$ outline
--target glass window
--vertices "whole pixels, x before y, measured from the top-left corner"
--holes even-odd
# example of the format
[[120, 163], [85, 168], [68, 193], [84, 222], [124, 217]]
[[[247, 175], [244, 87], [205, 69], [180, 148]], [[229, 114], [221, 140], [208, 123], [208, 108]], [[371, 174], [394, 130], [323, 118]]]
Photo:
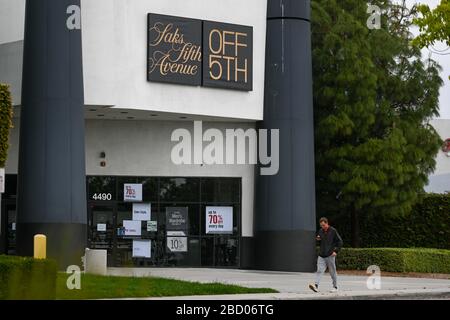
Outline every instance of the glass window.
[[188, 266], [201, 266], [201, 250], [200, 239], [198, 238], [189, 238], [188, 241], [188, 247], [189, 249], [188, 254], [186, 258], [185, 265]]
[[214, 246], [215, 254], [215, 266], [226, 266], [231, 267], [238, 266], [238, 239], [236, 238], [224, 236], [217, 236], [215, 239], [215, 248]]
[[132, 203], [120, 203], [119, 205], [118, 203], [117, 218], [117, 226], [118, 228], [123, 226], [123, 221], [126, 220], [132, 220]]
[[214, 238], [212, 237], [208, 237], [206, 238], [202, 238], [201, 241], [201, 265], [204, 266], [213, 266], [214, 256]]
[[[98, 176], [87, 178], [89, 209], [90, 238], [92, 247], [108, 249], [108, 266], [132, 267], [163, 266], [176, 266], [239, 267], [239, 239], [241, 188], [241, 178], [202, 178], [114, 177]], [[123, 188], [126, 183], [142, 183], [142, 203], [151, 203], [152, 212], [151, 221], [157, 221], [157, 231], [148, 231], [148, 227], [154, 225], [142, 220], [141, 227], [141, 236], [125, 236], [117, 234], [117, 229], [123, 227], [123, 220], [132, 220], [132, 203], [123, 201]], [[187, 247], [187, 252], [177, 252], [176, 248], [169, 249], [167, 236], [166, 211], [169, 207], [180, 208], [187, 212], [188, 221], [184, 228]], [[233, 207], [233, 223], [232, 234], [206, 234], [206, 206]], [[132, 252], [133, 239], [144, 239], [152, 241], [152, 258], [132, 258]], [[97, 201], [111, 201], [103, 205]], [[175, 233], [172, 237], [183, 237]], [[174, 226], [172, 231], [178, 230]]]
[[87, 177], [88, 183], [88, 200], [92, 200], [94, 201], [98, 200], [103, 201], [117, 200], [116, 196], [116, 179], [113, 177], [103, 177]]
[[161, 178], [160, 181], [160, 202], [200, 202], [200, 179], [196, 178]]
[[240, 178], [203, 178], [201, 184], [201, 190], [202, 202], [227, 202], [240, 203]]
[[115, 264], [120, 266], [123, 267], [133, 267], [135, 264], [132, 257], [132, 249], [133, 241], [130, 239], [118, 239], [116, 248], [115, 253]]
[[138, 183], [142, 183], [143, 187], [143, 201], [146, 202], [155, 202], [155, 204], [158, 200], [158, 178], [139, 178], [137, 182]]
[[17, 175], [5, 175], [5, 193], [3, 194], [3, 198], [6, 199], [15, 199], [17, 195]]

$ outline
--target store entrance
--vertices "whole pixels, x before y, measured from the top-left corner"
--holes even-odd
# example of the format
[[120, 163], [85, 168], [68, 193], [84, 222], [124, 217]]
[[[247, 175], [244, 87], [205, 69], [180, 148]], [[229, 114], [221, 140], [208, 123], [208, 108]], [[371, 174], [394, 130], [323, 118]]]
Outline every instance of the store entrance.
[[133, 177], [91, 176], [87, 178], [89, 248], [107, 250], [108, 266], [113, 267], [204, 267], [239, 268], [241, 211], [241, 178], [183, 177]]
[[88, 207], [88, 240], [90, 249], [105, 250], [107, 251], [107, 256], [108, 266], [114, 266], [114, 259], [116, 248], [116, 235], [114, 230], [116, 230], [116, 206], [91, 203]]
[[0, 254], [15, 255], [16, 253], [16, 204], [15, 200], [3, 200], [1, 204], [1, 229]]
[[130, 266], [134, 265], [132, 257], [132, 242], [134, 238], [125, 236], [122, 231], [124, 226], [123, 222], [132, 218], [131, 205], [122, 203], [118, 204], [116, 202], [109, 204], [90, 202], [88, 210], [89, 248], [92, 249], [107, 250], [107, 262], [109, 267]]

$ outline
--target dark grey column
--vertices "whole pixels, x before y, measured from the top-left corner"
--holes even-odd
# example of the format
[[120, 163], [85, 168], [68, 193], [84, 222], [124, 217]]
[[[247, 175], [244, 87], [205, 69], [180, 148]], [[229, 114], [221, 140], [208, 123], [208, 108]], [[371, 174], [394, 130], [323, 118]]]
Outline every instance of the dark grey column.
[[280, 165], [279, 174], [272, 176], [258, 176], [255, 211], [256, 247], [256, 263], [258, 268], [275, 270], [298, 271], [313, 271], [315, 256], [315, 187], [312, 85], [312, 72], [310, 26], [310, 0], [269, 0], [268, 5], [266, 67], [266, 76], [264, 120], [259, 127], [280, 130]]
[[38, 233], [47, 235], [47, 255], [58, 260], [61, 269], [71, 264], [80, 265], [80, 260], [86, 244], [86, 197], [83, 106], [84, 102], [82, 64], [81, 29], [69, 30], [66, 23], [69, 16], [66, 9], [71, 5], [80, 5], [80, 0], [27, 0], [26, 7], [21, 121], [20, 134], [18, 202], [17, 249], [19, 255], [33, 255], [33, 236]]

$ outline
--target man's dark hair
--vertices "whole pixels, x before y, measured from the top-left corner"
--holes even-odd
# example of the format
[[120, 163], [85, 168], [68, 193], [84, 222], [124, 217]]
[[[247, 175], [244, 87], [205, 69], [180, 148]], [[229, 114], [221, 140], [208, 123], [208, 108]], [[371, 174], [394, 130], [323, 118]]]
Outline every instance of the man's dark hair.
[[321, 219], [320, 217], [319, 223], [322, 223], [323, 222], [328, 224], [328, 219], [326, 217], [322, 217]]

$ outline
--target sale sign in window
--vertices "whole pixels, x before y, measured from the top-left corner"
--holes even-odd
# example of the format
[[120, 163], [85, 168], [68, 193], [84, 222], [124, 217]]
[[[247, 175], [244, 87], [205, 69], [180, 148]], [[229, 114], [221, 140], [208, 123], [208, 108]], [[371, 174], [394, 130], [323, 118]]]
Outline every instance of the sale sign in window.
[[206, 207], [206, 234], [233, 234], [233, 207]]

